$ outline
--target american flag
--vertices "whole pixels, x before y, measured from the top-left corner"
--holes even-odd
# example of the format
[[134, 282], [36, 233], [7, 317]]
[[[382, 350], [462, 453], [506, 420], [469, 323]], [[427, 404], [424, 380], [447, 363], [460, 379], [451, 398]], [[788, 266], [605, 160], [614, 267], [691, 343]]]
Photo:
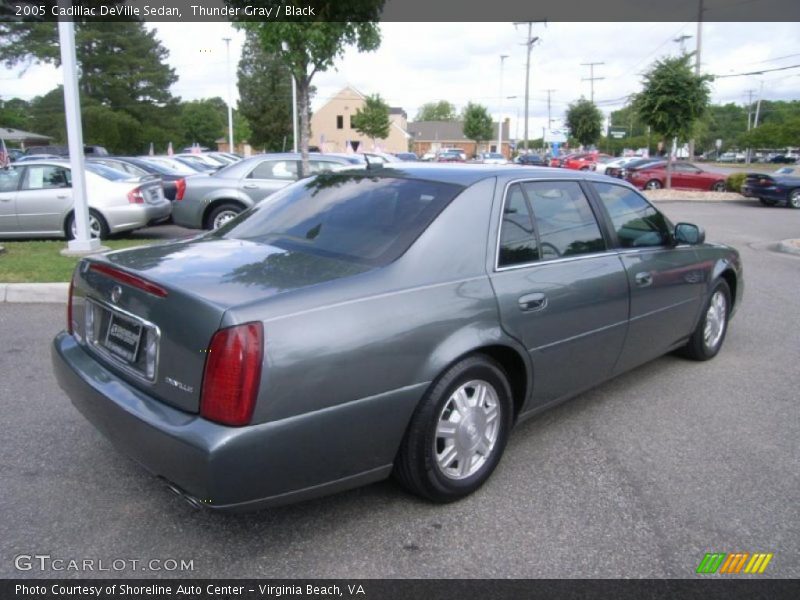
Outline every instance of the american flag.
[[4, 139], [0, 137], [0, 168], [6, 168], [10, 163], [10, 158]]

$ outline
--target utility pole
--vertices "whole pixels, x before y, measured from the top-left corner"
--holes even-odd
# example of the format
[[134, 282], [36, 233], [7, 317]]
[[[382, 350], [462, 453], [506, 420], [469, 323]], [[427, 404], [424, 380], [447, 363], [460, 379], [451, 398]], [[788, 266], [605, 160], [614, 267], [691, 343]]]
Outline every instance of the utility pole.
[[532, 21], [528, 22], [514, 22], [515, 26], [527, 23], [528, 29], [526, 42], [521, 45], [525, 45], [527, 54], [526, 63], [525, 93], [524, 108], [524, 115], [525, 121], [524, 126], [525, 150], [528, 151], [528, 126], [529, 104], [530, 70], [530, 58], [533, 45], [539, 40], [538, 36], [532, 38], [532, 24], [537, 23], [544, 22], [546, 25], [546, 21]]
[[232, 153], [235, 152], [234, 146], [233, 131], [232, 102], [232, 95], [230, 69], [230, 47], [231, 37], [226, 37], [222, 39], [226, 44], [226, 68], [227, 72], [228, 118], [228, 130], [229, 146], [228, 151]]
[[548, 121], [548, 130], [552, 130], [551, 105], [551, 92], [558, 91], [554, 89], [547, 89], [547, 101]]
[[[755, 90], [751, 89], [746, 91], [748, 98], [748, 102], [747, 106], [748, 112], [748, 118], [747, 129], [748, 133], [751, 129], [752, 109], [752, 97]], [[745, 163], [750, 165], [750, 149], [748, 144], [746, 151]]]
[[500, 113], [498, 123], [498, 140], [497, 153], [503, 154], [502, 150], [503, 130], [503, 71], [504, 62], [508, 55], [500, 55]]
[[590, 78], [583, 78], [582, 81], [590, 81], [590, 98], [592, 103], [594, 103], [594, 80], [602, 80], [606, 78], [602, 77], [594, 77], [594, 67], [597, 65], [604, 65], [604, 62], [592, 62], [590, 63], [581, 63], [581, 66], [589, 66], [590, 70]]
[[[695, 75], [699, 77], [701, 70], [701, 58], [702, 36], [702, 24], [704, 8], [703, 7], [703, 0], [698, 0], [698, 9], [697, 24], [696, 41], [695, 64]], [[690, 161], [694, 159], [695, 153], [695, 141], [693, 137], [688, 141], [689, 159]]]

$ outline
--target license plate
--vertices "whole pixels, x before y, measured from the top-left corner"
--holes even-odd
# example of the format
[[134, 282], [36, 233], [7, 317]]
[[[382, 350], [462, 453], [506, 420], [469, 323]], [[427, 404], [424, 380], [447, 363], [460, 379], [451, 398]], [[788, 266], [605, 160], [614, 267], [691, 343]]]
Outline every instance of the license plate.
[[116, 314], [112, 313], [109, 322], [104, 344], [107, 349], [117, 356], [131, 363], [135, 362], [137, 356], [142, 335], [142, 325]]

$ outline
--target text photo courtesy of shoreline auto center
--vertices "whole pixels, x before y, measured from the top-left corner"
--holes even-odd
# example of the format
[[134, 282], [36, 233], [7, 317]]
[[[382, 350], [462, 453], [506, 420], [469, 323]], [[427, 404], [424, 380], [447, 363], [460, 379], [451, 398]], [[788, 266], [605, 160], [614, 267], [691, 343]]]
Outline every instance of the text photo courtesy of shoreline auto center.
[[438, 598], [796, 598], [800, 592], [800, 370], [800, 6], [781, 0], [700, 0], [545, 3], [387, 0], [1, 0], [0, 22], [0, 599]]

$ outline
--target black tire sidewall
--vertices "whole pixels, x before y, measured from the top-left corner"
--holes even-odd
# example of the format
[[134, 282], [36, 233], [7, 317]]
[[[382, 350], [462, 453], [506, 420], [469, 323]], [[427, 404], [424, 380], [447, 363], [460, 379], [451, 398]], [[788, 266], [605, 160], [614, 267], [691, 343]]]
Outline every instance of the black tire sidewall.
[[[424, 410], [419, 416], [425, 420], [424, 434], [416, 440], [416, 452], [422, 463], [417, 465], [423, 472], [426, 486], [429, 490], [429, 496], [441, 501], [456, 500], [471, 493], [477, 489], [488, 479], [501, 459], [513, 422], [513, 402], [507, 376], [499, 365], [489, 358], [474, 356], [462, 361], [447, 371], [432, 389], [426, 398]], [[497, 393], [500, 413], [500, 429], [492, 454], [483, 466], [474, 474], [462, 480], [449, 479], [439, 470], [434, 453], [435, 430], [440, 413], [453, 392], [465, 382], [478, 379], [486, 381], [492, 385]]]

